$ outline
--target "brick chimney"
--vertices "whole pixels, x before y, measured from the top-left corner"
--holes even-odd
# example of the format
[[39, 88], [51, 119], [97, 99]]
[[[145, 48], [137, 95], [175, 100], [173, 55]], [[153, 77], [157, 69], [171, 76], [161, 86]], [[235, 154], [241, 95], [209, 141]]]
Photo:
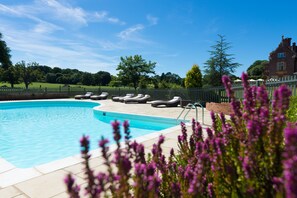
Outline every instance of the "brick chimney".
[[297, 53], [296, 43], [294, 41], [292, 45], [292, 50]]
[[284, 38], [282, 35], [282, 43], [283, 47], [290, 47], [291, 45], [291, 38]]

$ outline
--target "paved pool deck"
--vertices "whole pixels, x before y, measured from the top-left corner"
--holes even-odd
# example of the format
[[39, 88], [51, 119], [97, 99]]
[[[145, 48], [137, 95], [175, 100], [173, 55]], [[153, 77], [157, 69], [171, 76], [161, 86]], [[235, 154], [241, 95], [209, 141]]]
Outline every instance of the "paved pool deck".
[[[83, 171], [82, 159], [80, 158], [80, 154], [31, 168], [23, 169], [15, 168], [4, 160], [0, 159], [0, 198], [7, 198], [13, 197], [18, 198], [64, 198], [68, 197], [63, 180], [68, 173], [72, 173], [76, 179], [77, 183], [81, 185], [81, 189], [86, 185], [85, 177]], [[109, 112], [116, 112], [130, 114], [134, 114], [170, 118], [176, 119], [183, 110], [181, 107], [172, 107], [168, 108], [164, 107], [159, 108], [151, 107], [151, 103], [143, 104], [127, 104], [115, 102], [108, 100], [96, 101], [102, 104], [101, 105], [98, 110]], [[180, 133], [180, 126], [176, 126], [171, 128], [136, 138], [136, 140], [144, 145], [146, 152], [150, 152], [152, 145], [158, 141], [158, 137], [162, 134], [165, 136], [165, 142], [162, 146], [165, 155], [169, 155], [171, 148], [178, 149], [177, 142], [177, 137]], [[90, 161], [91, 167], [97, 172], [106, 170], [99, 149], [90, 152], [92, 153], [92, 158]], [[211, 124], [210, 112], [204, 109], [204, 128]], [[195, 109], [191, 109], [186, 119], [196, 118]], [[198, 113], [198, 121], [202, 124], [202, 109], [197, 107]], [[187, 126], [189, 132], [191, 132], [191, 127]], [[111, 146], [111, 151], [115, 149], [115, 146]], [[83, 190], [81, 190], [81, 194], [83, 198]]]

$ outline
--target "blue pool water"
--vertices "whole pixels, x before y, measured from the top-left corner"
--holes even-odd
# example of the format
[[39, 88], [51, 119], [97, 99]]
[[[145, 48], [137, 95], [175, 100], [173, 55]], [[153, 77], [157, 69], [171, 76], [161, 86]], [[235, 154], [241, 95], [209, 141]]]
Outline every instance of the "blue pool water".
[[98, 149], [98, 141], [102, 135], [112, 141], [112, 129], [110, 122], [116, 119], [122, 122], [129, 119], [131, 127], [131, 134], [133, 138], [153, 132], [171, 127], [175, 125], [174, 120], [170, 119], [156, 118], [152, 117], [136, 116], [124, 114], [104, 112], [92, 109], [96, 106], [101, 105], [97, 103], [78, 101], [31, 101], [29, 102], [14, 102], [0, 103], [0, 156], [19, 168], [27, 168], [46, 163], [55, 160], [60, 159], [80, 153], [79, 140], [83, 134], [89, 135], [91, 142], [91, 149]]

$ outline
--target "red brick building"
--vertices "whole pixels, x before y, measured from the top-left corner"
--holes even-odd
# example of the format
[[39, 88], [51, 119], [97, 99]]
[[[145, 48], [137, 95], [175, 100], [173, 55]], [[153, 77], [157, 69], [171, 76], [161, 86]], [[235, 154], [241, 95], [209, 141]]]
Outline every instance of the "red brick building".
[[295, 41], [291, 46], [291, 38], [284, 38], [284, 35], [279, 45], [275, 50], [271, 52], [269, 58], [269, 62], [266, 66], [266, 74], [270, 77], [280, 77], [293, 75], [294, 73], [297, 74], [297, 49]]

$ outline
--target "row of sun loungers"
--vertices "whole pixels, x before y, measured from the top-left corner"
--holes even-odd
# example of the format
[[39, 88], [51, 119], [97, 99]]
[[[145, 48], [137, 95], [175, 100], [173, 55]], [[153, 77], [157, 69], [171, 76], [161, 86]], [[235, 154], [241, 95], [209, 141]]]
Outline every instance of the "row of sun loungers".
[[167, 101], [163, 100], [156, 100], [151, 102], [151, 106], [154, 107], [164, 106], [169, 107], [176, 107], [180, 104], [181, 98], [182, 97], [176, 96], [174, 97], [173, 98], [173, 99]]
[[122, 102], [127, 104], [128, 103], [145, 103], [149, 100], [150, 96], [151, 95], [145, 94], [147, 95], [139, 94], [138, 95], [134, 97], [133, 98], [134, 94], [127, 94], [126, 96], [122, 97], [114, 97], [111, 99], [115, 102]]
[[[112, 100], [115, 102], [132, 103], [148, 103], [146, 102], [150, 99], [150, 95], [146, 94], [147, 95], [139, 94], [136, 96], [133, 95], [135, 94], [126, 94], [125, 96], [119, 97], [121, 96], [112, 97]], [[180, 104], [181, 100], [181, 97], [177, 96], [176, 96], [172, 99], [167, 101], [165, 100], [159, 100], [151, 101], [151, 106], [154, 107], [164, 106], [169, 107], [176, 107]], [[102, 100], [107, 99], [108, 95], [110, 95], [106, 92], [103, 92], [99, 95], [93, 95], [93, 93], [92, 92], [88, 92], [84, 95], [77, 95], [76, 94], [75, 99], [83, 99]]]
[[84, 95], [77, 95], [73, 98], [78, 99], [87, 99], [98, 100], [102, 100], [107, 99], [107, 98], [109, 94], [107, 92], [103, 92], [99, 95], [93, 95], [93, 93], [92, 92], [88, 92]]

